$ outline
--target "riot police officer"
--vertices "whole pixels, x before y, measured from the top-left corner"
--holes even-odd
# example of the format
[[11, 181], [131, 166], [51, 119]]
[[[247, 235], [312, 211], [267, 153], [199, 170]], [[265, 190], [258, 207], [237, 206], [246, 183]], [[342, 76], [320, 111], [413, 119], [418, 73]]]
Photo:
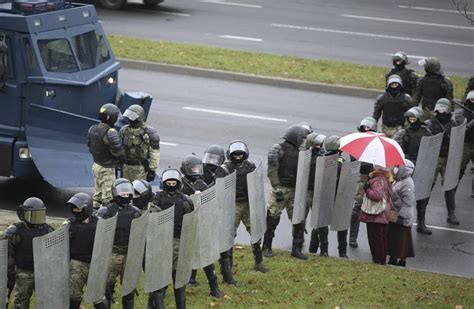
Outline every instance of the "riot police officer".
[[387, 137], [391, 137], [404, 126], [404, 113], [411, 107], [412, 99], [409, 95], [403, 92], [402, 81], [398, 75], [393, 75], [388, 78], [385, 93], [380, 95], [375, 102], [374, 107], [373, 117], [377, 122], [382, 115], [382, 131]]
[[123, 117], [128, 120], [128, 125], [126, 125], [120, 130], [120, 134], [125, 150], [125, 163], [123, 166], [123, 177], [131, 181], [139, 179], [145, 179], [152, 182], [156, 176], [156, 170], [158, 166], [160, 158], [160, 139], [158, 134], [154, 128], [145, 123], [145, 113], [143, 108], [139, 105], [133, 104], [124, 113]]
[[[106, 297], [109, 304], [112, 304], [116, 278], [119, 274], [122, 277], [124, 273], [130, 235], [132, 220], [140, 216], [140, 210], [132, 205], [134, 190], [130, 181], [124, 178], [117, 178], [112, 186], [112, 191], [113, 201], [105, 206], [101, 207], [98, 211], [98, 215], [106, 219], [117, 215], [117, 221], [111, 260], [110, 270], [107, 282]], [[134, 308], [134, 292], [122, 297], [122, 305], [123, 309], [129, 309]]]
[[[361, 162], [360, 174], [359, 181], [358, 181], [356, 194], [354, 198], [354, 206], [352, 210], [351, 222], [349, 236], [349, 246], [353, 248], [357, 248], [358, 244], [357, 240], [360, 223], [358, 218], [359, 218], [364, 191], [363, 189], [368, 180], [368, 176], [372, 169], [372, 164]], [[362, 133], [367, 132], [377, 132], [377, 123], [374, 118], [370, 117], [364, 117], [361, 121], [358, 127], [356, 128], [358, 132]]]
[[143, 213], [144, 212], [153, 205], [152, 201], [154, 197], [153, 189], [151, 185], [148, 181], [144, 180], [133, 180], [132, 185], [134, 190], [133, 199], [133, 205], [140, 209]]
[[[405, 129], [400, 130], [393, 138], [398, 142], [405, 154], [405, 158], [416, 164], [420, 144], [423, 136], [431, 136], [432, 134], [430, 130], [420, 121], [423, 113], [420, 107], [413, 107], [405, 113], [405, 115], [408, 125]], [[421, 200], [417, 200], [417, 232], [429, 235], [431, 235], [432, 231], [426, 227], [425, 218], [426, 208], [429, 200], [423, 199]]]
[[[235, 235], [241, 220], [245, 226], [249, 235], [251, 231], [249, 201], [247, 181], [247, 174], [254, 171], [256, 168], [255, 164], [249, 160], [249, 151], [247, 145], [242, 141], [237, 140], [230, 143], [226, 154], [227, 158], [225, 165], [226, 169], [231, 173], [236, 171], [236, 195], [235, 218]], [[263, 264], [263, 260], [261, 244], [261, 239], [251, 246], [254, 257], [254, 270], [264, 273], [268, 272], [267, 267]]]
[[[214, 186], [216, 178], [226, 177], [229, 173], [225, 166], [223, 166], [224, 161], [225, 157], [224, 149], [217, 145], [210, 145], [206, 150], [204, 154], [203, 160], [203, 172], [204, 170], [203, 178], [208, 186]], [[236, 285], [237, 283], [233, 277], [232, 268], [231, 258], [232, 254], [232, 249], [221, 253], [219, 261], [220, 265], [221, 273], [223, 277], [224, 282], [231, 284]]]
[[417, 84], [418, 78], [417, 74], [413, 70], [406, 68], [406, 65], [410, 63], [408, 57], [406, 53], [402, 51], [397, 51], [392, 57], [392, 62], [394, 67], [392, 68], [390, 72], [386, 74], [386, 80], [388, 81], [389, 77], [393, 75], [399, 75], [402, 81], [403, 91], [409, 95], [412, 96], [415, 92]]
[[419, 62], [419, 63], [424, 69], [426, 73], [424, 77], [418, 82], [417, 88], [413, 98], [413, 105], [417, 106], [420, 102], [424, 113], [422, 120], [423, 121], [429, 118], [429, 112], [425, 110], [427, 109], [432, 112], [438, 99], [442, 98], [446, 98], [449, 100], [453, 100], [453, 86], [451, 81], [445, 77], [441, 70], [441, 65], [439, 60], [434, 57], [429, 57]]
[[[272, 257], [272, 242], [275, 230], [279, 223], [282, 210], [286, 208], [288, 216], [291, 220], [293, 211], [293, 207], [297, 172], [298, 158], [300, 148], [304, 147], [304, 143], [307, 136], [307, 130], [299, 125], [292, 125], [286, 130], [283, 143], [273, 145], [268, 154], [268, 177], [272, 186], [267, 211], [267, 228], [264, 235], [263, 250], [266, 257]], [[302, 223], [293, 225], [293, 242], [291, 256], [301, 259], [308, 259], [301, 251], [304, 240], [304, 222]]]
[[[173, 282], [176, 278], [176, 270], [179, 252], [181, 231], [184, 215], [193, 211], [194, 209], [193, 202], [188, 196], [181, 192], [182, 187], [181, 176], [178, 170], [169, 168], [162, 173], [161, 182], [162, 191], [156, 193], [153, 199], [153, 205], [150, 209], [150, 211], [160, 211], [168, 209], [174, 205], [174, 221], [173, 244], [173, 269], [172, 274]], [[164, 300], [166, 288], [150, 293], [148, 300], [148, 309], [159, 309], [164, 308]], [[183, 309], [186, 307], [186, 285], [179, 289], [174, 289], [176, 308]]]
[[118, 118], [120, 111], [118, 107], [111, 103], [107, 103], [100, 108], [99, 117], [100, 123], [90, 127], [87, 138], [89, 150], [93, 157], [94, 162], [92, 168], [95, 184], [95, 192], [93, 198], [94, 204], [94, 208], [97, 208], [108, 203], [112, 200], [111, 188], [113, 183], [116, 178], [116, 168], [119, 162], [123, 160], [125, 155], [123, 147], [120, 140], [118, 132], [115, 130], [114, 125]]
[[468, 93], [472, 90], [474, 90], [474, 75], [470, 77], [466, 86], [466, 87], [464, 95], [464, 101], [467, 97]]
[[[70, 244], [70, 277], [69, 281], [70, 293], [70, 309], [79, 309], [82, 299], [83, 289], [87, 281], [92, 255], [97, 224], [97, 217], [93, 215], [93, 210], [91, 197], [86, 193], [81, 192], [72, 196], [66, 203], [66, 207], [70, 207], [72, 215], [64, 224], [69, 224]], [[105, 301], [94, 305], [95, 308], [106, 309], [108, 306]]]
[[36, 197], [32, 197], [25, 200], [17, 209], [17, 214], [20, 222], [10, 225], [5, 232], [5, 236], [8, 240], [8, 279], [7, 286], [9, 293], [12, 293], [14, 301], [14, 308], [29, 308], [30, 299], [33, 293], [35, 284], [34, 273], [33, 240], [36, 237], [42, 236], [53, 231], [52, 227], [46, 223], [46, 208], [42, 200]]
[[[181, 167], [181, 171], [184, 176], [182, 179], [183, 187], [182, 192], [187, 195], [191, 195], [200, 192], [204, 191], [209, 188], [203, 179], [203, 165], [202, 161], [198, 157], [194, 155], [190, 155], [183, 159]], [[221, 291], [219, 290], [217, 278], [214, 265], [211, 264], [203, 268], [205, 273], [210, 287], [210, 296], [217, 298], [221, 298], [222, 296]], [[197, 284], [196, 278], [197, 270], [193, 270], [189, 283], [194, 285]]]

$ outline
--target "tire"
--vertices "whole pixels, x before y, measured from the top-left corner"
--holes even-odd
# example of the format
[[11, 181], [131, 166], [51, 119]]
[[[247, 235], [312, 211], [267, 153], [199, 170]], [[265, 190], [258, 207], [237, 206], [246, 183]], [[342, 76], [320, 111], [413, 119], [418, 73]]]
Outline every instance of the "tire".
[[100, 5], [104, 8], [109, 9], [120, 9], [125, 6], [126, 2], [126, 0], [99, 0]]
[[143, 0], [144, 4], [147, 6], [154, 6], [158, 5], [158, 4], [163, 2], [165, 0]]

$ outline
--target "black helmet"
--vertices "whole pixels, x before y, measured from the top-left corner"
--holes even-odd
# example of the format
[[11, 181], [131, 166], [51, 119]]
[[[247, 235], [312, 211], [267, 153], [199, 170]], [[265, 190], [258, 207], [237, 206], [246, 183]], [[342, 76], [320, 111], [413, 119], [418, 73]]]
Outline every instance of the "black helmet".
[[306, 140], [306, 148], [311, 148], [317, 146], [317, 147], [321, 147], [322, 146], [324, 141], [326, 138], [326, 136], [325, 135], [314, 132], [310, 134], [309, 134]]
[[245, 142], [239, 140], [235, 140], [230, 143], [228, 149], [226, 153], [227, 159], [233, 161], [233, 157], [232, 156], [233, 154], [237, 155], [239, 154], [243, 154], [243, 157], [242, 161], [248, 159], [249, 155], [249, 151], [247, 146]]
[[399, 51], [394, 54], [393, 53], [392, 60], [394, 62], [398, 61], [402, 61], [406, 64], [408, 64], [409, 63], [407, 54], [406, 53], [402, 51]]
[[300, 125], [292, 125], [286, 130], [285, 134], [284, 139], [294, 146], [299, 147], [303, 145], [308, 134], [306, 129], [304, 128]]
[[465, 105], [472, 105], [474, 100], [474, 90], [472, 90], [468, 92], [466, 96], [466, 100]]
[[426, 73], [439, 74], [441, 74], [441, 66], [440, 62], [437, 58], [433, 57], [429, 57], [419, 61], [419, 65], [423, 67], [424, 68]]
[[339, 150], [340, 144], [340, 137], [338, 136], [332, 135], [334, 136], [330, 136], [324, 139], [323, 146], [324, 149], [328, 152], [335, 152]]
[[189, 155], [183, 159], [181, 167], [181, 172], [186, 176], [194, 176], [194, 177], [203, 175], [203, 164], [201, 160], [195, 155]]
[[206, 150], [204, 153], [203, 163], [215, 166], [219, 166], [223, 164], [225, 160], [225, 153], [223, 148], [217, 145], [210, 145]]
[[298, 124], [303, 127], [306, 130], [307, 134], [313, 133], [314, 131], [311, 125], [307, 122], [302, 122]]
[[115, 201], [121, 205], [125, 205], [129, 204], [132, 200], [134, 191], [132, 183], [127, 179], [125, 178], [119, 178], [114, 181], [114, 182], [112, 186], [112, 195]]
[[141, 209], [145, 209], [150, 201], [152, 200], [154, 195], [153, 190], [151, 185], [148, 181], [144, 180], [134, 180], [132, 183], [134, 190], [133, 204], [136, 206]]
[[80, 209], [88, 216], [92, 215], [93, 210], [92, 201], [90, 195], [86, 193], [80, 192], [81, 193], [77, 193], [70, 198], [66, 203], [66, 206], [69, 206]]
[[99, 118], [101, 122], [109, 124], [111, 126], [113, 126], [117, 120], [120, 114], [120, 112], [119, 108], [115, 105], [111, 103], [107, 103], [102, 106], [101, 107], [99, 111]]
[[26, 222], [30, 224], [44, 224], [46, 221], [46, 207], [41, 199], [34, 197], [32, 197], [25, 200], [22, 205], [19, 206], [17, 210], [17, 214], [20, 220]]
[[[174, 192], [178, 190], [181, 190], [183, 186], [181, 179], [181, 173], [176, 169], [170, 169], [172, 168], [165, 170], [162, 174], [160, 185], [162, 189], [169, 193]], [[167, 185], [166, 183], [168, 180], [172, 180], [177, 181], [177, 185], [172, 187]]]
[[409, 117], [413, 117], [417, 119], [420, 119], [423, 113], [421, 108], [417, 106], [411, 108], [405, 112], [404, 116], [408, 118]]

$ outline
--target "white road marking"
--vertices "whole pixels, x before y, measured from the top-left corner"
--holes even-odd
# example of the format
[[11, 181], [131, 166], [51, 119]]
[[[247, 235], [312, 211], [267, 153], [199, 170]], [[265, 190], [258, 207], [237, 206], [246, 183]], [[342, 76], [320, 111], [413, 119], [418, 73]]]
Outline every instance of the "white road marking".
[[162, 145], [173, 146], [179, 146], [179, 144], [168, 142], [164, 142], [160, 141], [161, 146]]
[[248, 41], [259, 42], [263, 41], [263, 40], [259, 38], [243, 37], [239, 36], [225, 35], [219, 35], [219, 37], [229, 39], [243, 40]]
[[189, 107], [186, 106], [182, 109], [201, 112], [231, 116], [255, 119], [272, 121], [281, 122], [286, 122], [289, 120], [284, 119], [268, 117], [255, 115], [245, 114], [230, 112], [221, 111], [201, 108]]
[[439, 27], [450, 28], [459, 29], [470, 30], [474, 30], [474, 27], [461, 26], [445, 24], [431, 23], [406, 20], [403, 20], [393, 19], [374, 17], [365, 16], [353, 15], [345, 14], [341, 14], [340, 16], [348, 18], [349, 18], [378, 21], [397, 23], [411, 24], [418, 25], [430, 26]]
[[[459, 11], [455, 10], [443, 9], [439, 9], [426, 7], [410, 6], [403, 5], [399, 5], [398, 7], [404, 9], [422, 10], [427, 11], [431, 11], [449, 13], [454, 13], [459, 14]], [[466, 13], [470, 14], [474, 14], [474, 12], [473, 11], [469, 11]]]
[[[455, 229], [443, 227], [428, 225], [426, 226], [433, 229], [448, 231], [451, 232], [455, 232], [469, 234], [473, 234], [474, 236], [474, 231], [463, 230], [459, 229]], [[417, 225], [415, 222], [414, 225]]]
[[191, 15], [192, 14], [180, 13], [174, 12], [170, 12], [158, 11], [159, 13], [167, 15], [179, 16], [184, 17], [190, 17]]
[[227, 2], [218, 0], [202, 0], [199, 2], [206, 3], [221, 4], [225, 5], [236, 6], [252, 8], [257, 8], [259, 9], [263, 7], [259, 5], [244, 4], [244, 3]]
[[293, 25], [277, 24], [271, 24], [271, 26], [283, 28], [316, 31], [330, 33], [334, 33], [351, 35], [360, 36], [382, 38], [396, 40], [419, 42], [438, 44], [444, 45], [455, 46], [470, 47], [470, 48], [474, 47], [474, 44], [455, 42], [443, 41], [422, 39], [406, 37], [394, 36], [377, 34], [347, 31], [338, 30], [322, 28], [309, 27]]
[[[423, 59], [427, 58], [427, 56], [423, 56], [411, 55], [407, 55], [409, 59], [412, 58], [419, 59]], [[384, 53], [384, 55], [391, 56], [395, 55], [392, 53]]]

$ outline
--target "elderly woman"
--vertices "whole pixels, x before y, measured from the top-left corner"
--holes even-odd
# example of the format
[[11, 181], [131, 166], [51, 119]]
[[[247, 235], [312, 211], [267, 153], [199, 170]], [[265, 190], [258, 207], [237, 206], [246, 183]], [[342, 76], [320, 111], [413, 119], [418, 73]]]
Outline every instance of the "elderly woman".
[[416, 205], [415, 191], [414, 183], [412, 177], [414, 165], [410, 160], [405, 160], [405, 166], [394, 167], [393, 172], [395, 179], [392, 189], [392, 211], [398, 212], [398, 217], [391, 221], [388, 228], [388, 255], [390, 256], [388, 264], [406, 267], [406, 257], [415, 257], [411, 229], [413, 221], [414, 206]]
[[364, 199], [368, 199], [368, 203], [380, 204], [385, 207], [378, 213], [372, 213], [364, 206], [366, 201], [363, 201], [359, 218], [360, 221], [367, 223], [367, 235], [372, 257], [373, 263], [384, 265], [386, 264], [387, 244], [387, 226], [389, 222], [391, 207], [391, 197], [392, 193], [391, 178], [390, 172], [382, 166], [375, 165], [373, 170], [369, 175], [369, 180], [364, 187], [365, 195]]

